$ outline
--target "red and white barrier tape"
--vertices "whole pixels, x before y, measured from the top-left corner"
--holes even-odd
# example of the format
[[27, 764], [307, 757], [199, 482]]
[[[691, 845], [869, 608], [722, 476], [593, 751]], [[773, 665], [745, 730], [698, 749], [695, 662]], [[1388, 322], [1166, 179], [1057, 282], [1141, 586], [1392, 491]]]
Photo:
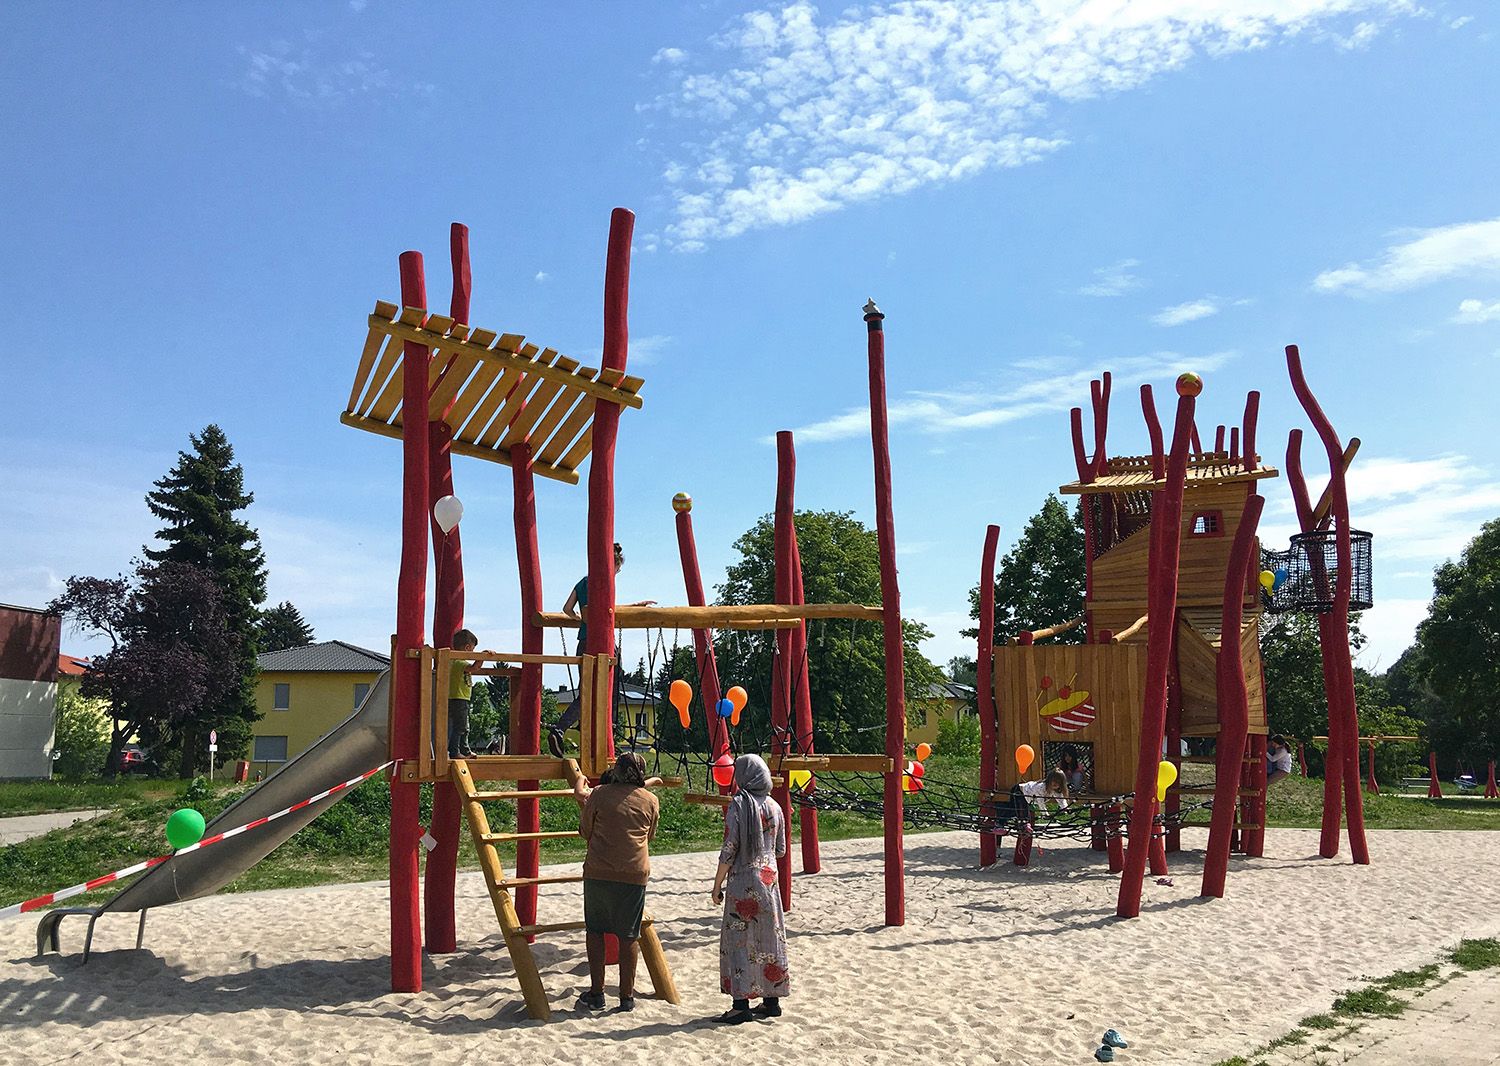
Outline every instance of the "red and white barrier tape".
[[245, 824], [204, 838], [169, 855], [155, 857], [88, 881], [0, 909], [0, 920], [39, 909], [152, 868], [174, 857], [188, 854], [258, 828], [359, 784], [392, 766], [394, 762], [387, 762], [356, 777], [300, 801], [271, 815], [255, 819]]

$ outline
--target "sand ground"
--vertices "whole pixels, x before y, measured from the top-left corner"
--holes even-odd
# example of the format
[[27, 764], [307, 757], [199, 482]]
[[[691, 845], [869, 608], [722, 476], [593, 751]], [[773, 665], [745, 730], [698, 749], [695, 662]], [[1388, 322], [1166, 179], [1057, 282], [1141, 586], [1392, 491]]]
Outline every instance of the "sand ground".
[[105, 808], [89, 810], [16, 816], [0, 818], [0, 846], [17, 843], [46, 833], [59, 828], [65, 828], [81, 821], [90, 820], [106, 812]]
[[[1270, 831], [1264, 859], [1235, 859], [1225, 900], [1198, 900], [1201, 850], [1173, 856], [1173, 886], [1147, 883], [1142, 917], [1125, 923], [1113, 918], [1116, 881], [1086, 846], [1049, 846], [1037, 865], [976, 870], [974, 838], [957, 832], [908, 837], [908, 924], [884, 929], [879, 841], [825, 844], [823, 874], [797, 878], [789, 926], [793, 990], [784, 1019], [725, 1030], [706, 1021], [728, 1004], [717, 992], [718, 914], [708, 901], [711, 855], [658, 857], [650, 900], [684, 1000], [679, 1007], [643, 998], [635, 1014], [574, 1015], [571, 1000], [587, 983], [581, 944], [572, 933], [539, 941], [537, 952], [557, 1013], [549, 1026], [527, 1020], [481, 878], [464, 874], [458, 887], [459, 952], [429, 960], [421, 994], [389, 994], [387, 886], [375, 883], [215, 897], [151, 913], [144, 951], [134, 951], [134, 915], [102, 919], [92, 962], [80, 966], [81, 920], [64, 923], [63, 955], [34, 959], [34, 916], [0, 923], [0, 1058], [12, 1063], [91, 1062], [380, 1063], [441, 1058], [446, 1063], [722, 1062], [951, 1063], [1088, 1063], [1102, 1030], [1115, 1026], [1133, 1042], [1117, 1062], [1210, 1064], [1279, 1036], [1361, 979], [1434, 960], [1461, 937], [1500, 935], [1500, 832], [1372, 833], [1372, 866], [1316, 860], [1316, 832]], [[542, 921], [577, 918], [577, 886], [543, 888]]]

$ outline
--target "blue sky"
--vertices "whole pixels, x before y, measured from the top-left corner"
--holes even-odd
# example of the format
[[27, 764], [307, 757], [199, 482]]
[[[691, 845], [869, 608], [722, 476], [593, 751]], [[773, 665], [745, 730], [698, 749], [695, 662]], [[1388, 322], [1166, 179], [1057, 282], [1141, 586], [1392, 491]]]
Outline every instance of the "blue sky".
[[[271, 597], [296, 601], [320, 634], [382, 648], [393, 625], [399, 514], [399, 448], [338, 424], [373, 301], [397, 298], [397, 253], [424, 250], [432, 305], [446, 310], [448, 222], [472, 226], [475, 325], [527, 334], [585, 361], [597, 357], [607, 212], [619, 204], [637, 211], [630, 366], [647, 378], [644, 410], [625, 415], [618, 458], [624, 598], [682, 602], [669, 498], [690, 491], [706, 580], [720, 581], [735, 537], [773, 505], [776, 429], [799, 431], [799, 506], [872, 512], [861, 303], [872, 295], [886, 312], [897, 520], [904, 612], [931, 625], [935, 659], [970, 650], [960, 636], [986, 522], [999, 521], [1007, 547], [1049, 490], [1072, 478], [1066, 415], [1101, 369], [1116, 373], [1111, 453], [1139, 451], [1145, 438], [1134, 389], [1193, 367], [1206, 377], [1201, 423], [1236, 420], [1248, 388], [1262, 389], [1261, 453], [1281, 467], [1288, 428], [1305, 424], [1287, 385], [1281, 346], [1300, 343], [1312, 382], [1341, 432], [1365, 442], [1350, 481], [1356, 525], [1376, 532], [1376, 594], [1367, 664], [1388, 665], [1408, 642], [1430, 591], [1430, 572], [1500, 511], [1500, 460], [1488, 445], [1500, 368], [1499, 13], [1475, 0], [1153, 0], [1149, 3], [977, 0], [900, 5], [677, 3], [350, 3], [17, 7], [0, 42], [0, 193], [7, 240], [0, 275], [11, 324], [0, 347], [8, 405], [0, 433], [0, 601], [43, 603], [69, 574], [122, 570], [154, 529], [141, 497], [198, 427], [218, 421], [244, 462], [269, 560]], [[471, 624], [490, 647], [517, 646], [517, 596], [506, 470], [459, 459]], [[546, 598], [557, 606], [582, 571], [584, 491], [543, 482], [538, 489]], [[1293, 523], [1284, 479], [1268, 484], [1267, 540], [1283, 543]]]

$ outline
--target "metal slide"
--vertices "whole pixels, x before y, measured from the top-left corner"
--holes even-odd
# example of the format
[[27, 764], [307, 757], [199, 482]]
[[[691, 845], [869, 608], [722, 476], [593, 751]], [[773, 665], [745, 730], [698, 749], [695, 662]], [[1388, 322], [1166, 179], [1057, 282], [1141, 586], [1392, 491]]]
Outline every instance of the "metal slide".
[[[49, 946], [58, 951], [57, 924], [68, 914], [89, 914], [89, 940], [99, 914], [141, 911], [143, 928], [145, 910], [212, 894], [266, 857], [274, 849], [347, 794], [345, 790], [242, 835], [207, 848], [171, 858], [148, 871], [98, 908], [66, 908], [49, 911], [42, 917], [37, 936], [39, 955]], [[235, 828], [283, 809], [383, 763], [387, 758], [390, 670], [380, 675], [355, 713], [224, 811], [206, 827], [205, 836]]]

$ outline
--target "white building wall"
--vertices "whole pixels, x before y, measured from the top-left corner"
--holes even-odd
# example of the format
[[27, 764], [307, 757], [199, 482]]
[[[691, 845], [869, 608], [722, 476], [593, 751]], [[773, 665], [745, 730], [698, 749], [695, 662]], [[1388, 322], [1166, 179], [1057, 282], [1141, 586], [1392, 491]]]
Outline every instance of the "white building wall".
[[55, 728], [56, 683], [52, 681], [25, 681], [0, 678], [0, 778], [50, 778]]

